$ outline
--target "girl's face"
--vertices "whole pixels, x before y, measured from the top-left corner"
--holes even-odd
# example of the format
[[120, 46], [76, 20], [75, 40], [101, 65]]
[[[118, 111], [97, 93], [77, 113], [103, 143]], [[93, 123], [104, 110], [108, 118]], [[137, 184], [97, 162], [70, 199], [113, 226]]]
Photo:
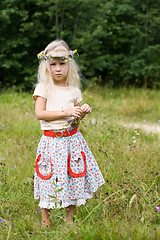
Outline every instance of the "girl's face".
[[[54, 60], [50, 61], [50, 67], [52, 78], [54, 82], [55, 85], [60, 86], [66, 86], [66, 80], [68, 73], [68, 61], [65, 61], [61, 59], [52, 59]], [[62, 51], [56, 51], [55, 53], [55, 51], [51, 53], [54, 55], [58, 55], [62, 54]], [[63, 54], [63, 55], [67, 55], [65, 54]]]

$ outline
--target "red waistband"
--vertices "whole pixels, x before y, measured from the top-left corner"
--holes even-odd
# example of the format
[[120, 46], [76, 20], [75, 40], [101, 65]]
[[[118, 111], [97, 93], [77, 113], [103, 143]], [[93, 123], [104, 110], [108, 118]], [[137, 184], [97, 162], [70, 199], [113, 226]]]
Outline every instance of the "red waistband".
[[57, 131], [44, 130], [44, 136], [55, 137], [60, 137], [58, 138], [71, 136], [77, 133], [77, 128], [74, 129], [70, 131], [71, 130]]

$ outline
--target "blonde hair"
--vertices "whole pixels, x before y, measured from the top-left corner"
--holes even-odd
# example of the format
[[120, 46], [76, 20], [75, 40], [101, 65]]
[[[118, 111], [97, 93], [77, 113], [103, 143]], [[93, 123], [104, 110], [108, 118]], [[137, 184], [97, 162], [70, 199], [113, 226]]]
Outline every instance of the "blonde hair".
[[[44, 60], [40, 61], [39, 67], [38, 70], [38, 83], [43, 85], [45, 88], [49, 87], [49, 86], [53, 81], [50, 69], [50, 60], [48, 59], [46, 60]], [[76, 87], [80, 88], [80, 81], [79, 70], [77, 65], [74, 59], [69, 59], [68, 62], [68, 67], [69, 65], [67, 77], [66, 81], [67, 85], [67, 86]], [[57, 49], [65, 51], [68, 56], [69, 52], [69, 48], [67, 44], [64, 40], [55, 40], [48, 44], [44, 51], [44, 54], [46, 54], [52, 51], [52, 50]]]

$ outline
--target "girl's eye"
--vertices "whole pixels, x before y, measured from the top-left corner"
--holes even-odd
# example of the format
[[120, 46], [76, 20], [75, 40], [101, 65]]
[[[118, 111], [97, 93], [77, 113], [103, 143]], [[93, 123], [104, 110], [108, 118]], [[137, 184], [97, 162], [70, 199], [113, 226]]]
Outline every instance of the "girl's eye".
[[55, 65], [57, 65], [55, 63], [51, 63], [50, 66]]
[[61, 62], [60, 65], [65, 65], [65, 62]]

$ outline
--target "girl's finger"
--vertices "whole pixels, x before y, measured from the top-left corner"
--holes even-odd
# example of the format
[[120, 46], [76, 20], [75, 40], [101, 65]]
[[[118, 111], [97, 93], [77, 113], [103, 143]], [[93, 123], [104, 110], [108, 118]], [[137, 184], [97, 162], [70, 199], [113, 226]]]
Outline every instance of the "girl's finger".
[[83, 112], [90, 112], [90, 107], [88, 106], [84, 108]]
[[80, 107], [76, 107], [75, 110], [76, 112], [80, 112], [81, 114], [82, 110]]

